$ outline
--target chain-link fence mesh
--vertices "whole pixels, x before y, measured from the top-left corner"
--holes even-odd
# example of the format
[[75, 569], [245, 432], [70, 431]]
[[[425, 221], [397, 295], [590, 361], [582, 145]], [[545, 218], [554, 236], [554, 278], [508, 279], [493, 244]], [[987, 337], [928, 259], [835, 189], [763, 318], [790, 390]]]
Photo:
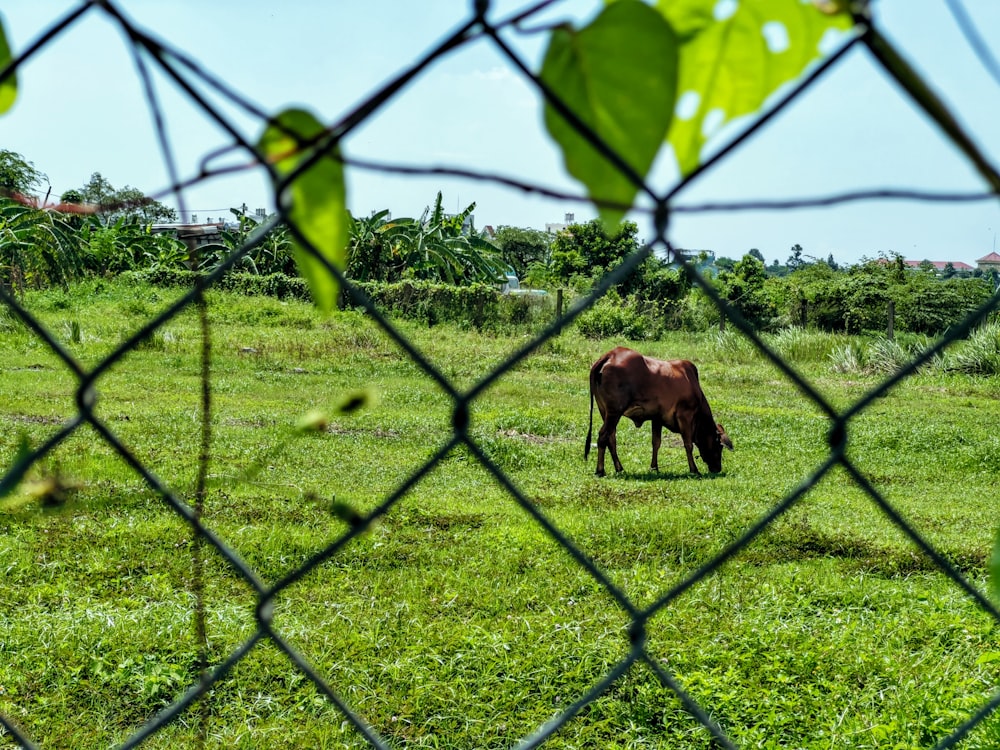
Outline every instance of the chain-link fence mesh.
[[[721, 311], [822, 412], [829, 424], [827, 456], [803, 482], [725, 549], [645, 607], [639, 606], [493, 463], [468, 432], [470, 405], [656, 251], [683, 262], [671, 245], [669, 223], [674, 197], [691, 179], [720, 160], [842, 61], [848, 50], [862, 46], [915, 98], [991, 185], [999, 185], [1000, 179], [953, 122], [936, 110], [925, 89], [883, 41], [864, 7], [858, 8], [850, 41], [821, 63], [699, 170], [666, 194], [657, 196], [651, 213], [654, 238], [598, 284], [591, 294], [470, 388], [464, 391], [423, 355], [341, 272], [322, 260], [346, 292], [450, 399], [453, 407], [453, 437], [369, 513], [354, 518], [348, 531], [275, 585], [268, 585], [228, 542], [202, 522], [206, 458], [211, 448], [210, 420], [203, 416], [202, 455], [195, 499], [191, 505], [158, 478], [94, 410], [97, 385], [110, 368], [185, 310], [201, 310], [205, 328], [202, 381], [203, 414], [211, 411], [211, 357], [203, 294], [253, 249], [251, 240], [94, 367], [83, 367], [13, 293], [0, 287], [0, 298], [65, 365], [75, 376], [77, 413], [6, 471], [8, 485], [87, 425], [195, 532], [199, 547], [195, 549], [195, 586], [199, 606], [204, 608], [203, 571], [205, 556], [218, 556], [252, 589], [256, 598], [255, 632], [222, 660], [212, 665], [201, 655], [202, 678], [180, 698], [148, 721], [121, 746], [134, 748], [198, 707], [199, 699], [223, 681], [261, 642], [270, 642], [299, 670], [372, 747], [388, 747], [387, 742], [292, 644], [272, 622], [274, 599], [331, 559], [386, 514], [456, 446], [464, 446], [518, 504], [630, 618], [628, 653], [586, 692], [574, 697], [559, 715], [522, 740], [524, 748], [539, 746], [637, 665], [644, 664], [712, 736], [715, 747], [736, 747], [706, 708], [690, 696], [667, 667], [646, 648], [646, 623], [747, 547], [835, 468], [844, 469], [875, 505], [966, 595], [1000, 624], [1000, 610], [907, 521], [845, 453], [852, 420], [950, 344], [964, 336], [1000, 305], [1000, 296], [994, 296], [914, 360], [845, 409], [835, 408], [808, 380], [767, 346], [753, 328], [688, 264], [688, 272]], [[256, 150], [200, 91], [208, 90], [244, 108], [266, 125], [269, 119], [181, 51], [162, 44], [131, 24], [111, 3], [90, 2], [52, 23], [47, 32], [0, 73], [5, 77], [36, 55], [44, 55], [63, 33], [89, 14], [104, 14], [126, 32], [155, 120], [162, 123], [160, 104], [149, 79], [154, 66], [177, 83], [195, 105], [233, 136], [236, 149], [256, 160]], [[531, 13], [497, 22], [488, 19], [488, 3], [477, 2], [457, 31], [325, 132], [323, 148], [332, 151], [347, 134], [373, 116], [414, 76], [470, 40], [485, 40], [495, 45], [512, 67], [530, 79], [552, 102], [558, 99], [503, 40], [500, 32], [532, 17]], [[1000, 704], [1000, 690], [936, 745], [943, 748], [956, 745]], [[957, 0], [949, 5], [983, 63], [996, 75], [996, 67]], [[788, 208], [878, 197], [871, 193], [786, 202]], [[0, 715], [0, 723], [22, 747], [36, 746], [11, 717]], [[261, 239], [269, 228], [289, 221], [282, 211], [253, 236]], [[176, 181], [177, 170], [162, 132], [167, 168]], [[219, 174], [206, 169], [196, 181], [210, 180]], [[514, 184], [514, 188], [545, 191], [530, 184]], [[297, 226], [289, 229], [308, 247]], [[174, 190], [182, 197], [185, 186], [177, 182]]]

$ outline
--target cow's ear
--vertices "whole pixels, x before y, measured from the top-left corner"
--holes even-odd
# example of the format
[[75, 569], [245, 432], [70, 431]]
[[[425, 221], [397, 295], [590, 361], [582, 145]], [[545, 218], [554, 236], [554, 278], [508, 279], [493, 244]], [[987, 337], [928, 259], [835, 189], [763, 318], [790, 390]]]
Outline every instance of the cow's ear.
[[731, 440], [725, 430], [723, 426], [719, 423], [717, 423], [717, 428], [721, 443], [730, 450], [733, 450], [733, 444]]

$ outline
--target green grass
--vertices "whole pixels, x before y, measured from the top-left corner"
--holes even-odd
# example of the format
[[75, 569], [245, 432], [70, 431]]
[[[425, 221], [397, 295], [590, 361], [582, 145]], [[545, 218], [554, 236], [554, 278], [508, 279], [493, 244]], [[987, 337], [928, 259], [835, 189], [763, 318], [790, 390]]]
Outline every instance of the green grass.
[[[396, 747], [509, 747], [573, 704], [628, 655], [630, 615], [498, 483], [466, 447], [457, 447], [365, 532], [276, 598], [273, 625], [347, 703]], [[647, 651], [741, 748], [928, 748], [958, 726], [996, 692], [1000, 676], [1000, 629], [914, 546], [841, 467], [833, 469], [723, 568], [657, 609], [646, 624]], [[715, 413], [736, 443], [719, 477], [690, 477], [677, 435], [666, 435], [658, 474], [649, 474], [649, 431], [622, 424], [618, 435], [625, 474], [598, 480], [582, 458], [587, 422], [589, 364], [618, 341], [587, 341], [571, 330], [545, 345], [472, 402], [469, 435], [514, 484], [638, 608], [649, 607], [733, 542], [818, 469], [827, 456], [828, 418], [732, 330], [724, 336], [683, 334], [636, 346], [652, 356], [693, 358]], [[43, 510], [37, 497], [15, 494], [0, 513], [0, 709], [42, 747], [107, 747], [121, 742], [197, 680], [190, 530], [110, 446], [85, 424], [34, 468], [30, 481], [56, 476], [75, 489], [62, 509]], [[348, 531], [334, 503], [368, 513], [382, 504], [451, 439], [453, 405], [447, 394], [364, 316], [321, 317], [306, 305], [212, 293], [209, 298], [213, 360], [213, 441], [204, 522], [269, 585], [277, 582]], [[849, 424], [848, 457], [892, 506], [977, 586], [985, 586], [987, 560], [999, 522], [994, 485], [1000, 463], [995, 413], [1000, 386], [992, 379], [932, 366], [886, 393]], [[197, 317], [191, 310], [172, 320], [98, 379], [95, 415], [171, 490], [191, 503], [197, 473], [200, 342]], [[363, 747], [365, 742], [276, 645], [264, 639], [209, 695], [206, 731], [210, 748]], [[639, 662], [554, 735], [545, 747], [706, 748], [710, 737], [645, 662]], [[23, 438], [36, 446], [76, 412], [77, 382], [67, 366], [8, 314], [0, 322], [0, 465], [9, 466]], [[84, 368], [94, 368], [178, 292], [94, 282], [63, 292], [30, 295], [25, 303]], [[846, 338], [789, 331], [767, 339], [836, 408], [845, 408], [886, 377], [870, 367], [842, 368]], [[400, 323], [403, 332], [460, 391], [474, 385], [526, 339]], [[208, 554], [204, 598], [212, 663], [225, 658], [255, 633], [255, 594], [222, 556]], [[190, 711], [148, 740], [146, 748], [193, 746], [197, 733]], [[1000, 719], [991, 716], [960, 747], [992, 749], [1000, 744]], [[331, 413], [327, 430], [300, 435], [295, 423], [313, 408]], [[375, 397], [350, 415], [336, 407], [359, 390]]]

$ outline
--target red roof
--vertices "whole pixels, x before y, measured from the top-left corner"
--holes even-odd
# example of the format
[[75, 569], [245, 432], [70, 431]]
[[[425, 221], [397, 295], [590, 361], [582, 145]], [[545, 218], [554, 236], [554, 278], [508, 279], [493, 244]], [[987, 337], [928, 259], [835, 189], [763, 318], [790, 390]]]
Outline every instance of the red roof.
[[[950, 262], [954, 270], [958, 271], [967, 270], [971, 271], [976, 269], [974, 267], [964, 262], [958, 261], [928, 261], [938, 270], [943, 270]], [[903, 260], [907, 266], [917, 268], [921, 266], [926, 261], [920, 260]], [[997, 256], [997, 261], [1000, 262], [1000, 256]]]
[[994, 251], [980, 259], [977, 259], [976, 263], [983, 263], [981, 262], [992, 263], [1000, 263], [1000, 254]]

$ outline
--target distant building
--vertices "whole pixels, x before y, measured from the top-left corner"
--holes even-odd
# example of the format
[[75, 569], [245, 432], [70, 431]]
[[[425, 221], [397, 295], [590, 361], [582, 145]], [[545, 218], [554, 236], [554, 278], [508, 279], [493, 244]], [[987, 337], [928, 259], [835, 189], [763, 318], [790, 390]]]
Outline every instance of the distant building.
[[[913, 268], [920, 268], [925, 262], [929, 262], [933, 266], [937, 272], [943, 272], [949, 263], [956, 272], [971, 272], [976, 269], [969, 264], [959, 261], [936, 261], [914, 260], [903, 260], [904, 264], [908, 267]], [[1000, 262], [1000, 256], [998, 256], [998, 262]]]
[[678, 255], [684, 256], [685, 258], [694, 262], [698, 262], [701, 257], [704, 256], [704, 265], [710, 265], [715, 263], [716, 259], [716, 255], [713, 250], [701, 249], [696, 250], [690, 249], [674, 248], [674, 252]]
[[150, 230], [152, 234], [170, 234], [182, 241], [191, 249], [208, 244], [217, 244], [220, 240], [220, 234], [226, 225], [220, 221], [213, 223], [200, 224], [190, 223], [164, 223], [151, 225]]
[[564, 217], [564, 223], [546, 223], [545, 228], [545, 232], [551, 234], [557, 234], [565, 229], [570, 225], [575, 223], [575, 213], [566, 213]]
[[989, 272], [993, 271], [1000, 272], [1000, 254], [994, 251], [976, 261], [978, 268], [984, 272]]

